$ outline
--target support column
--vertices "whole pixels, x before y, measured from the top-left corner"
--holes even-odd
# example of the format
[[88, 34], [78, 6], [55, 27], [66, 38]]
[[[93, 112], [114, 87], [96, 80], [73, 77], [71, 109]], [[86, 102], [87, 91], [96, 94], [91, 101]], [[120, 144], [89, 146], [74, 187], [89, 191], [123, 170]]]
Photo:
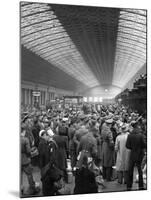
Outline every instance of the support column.
[[31, 98], [30, 89], [28, 89], [28, 104], [31, 105]]
[[46, 92], [45, 90], [45, 104], [46, 106], [49, 99], [49, 90], [48, 88]]
[[24, 90], [25, 94], [25, 105], [27, 105], [27, 89], [24, 89], [25, 91]]

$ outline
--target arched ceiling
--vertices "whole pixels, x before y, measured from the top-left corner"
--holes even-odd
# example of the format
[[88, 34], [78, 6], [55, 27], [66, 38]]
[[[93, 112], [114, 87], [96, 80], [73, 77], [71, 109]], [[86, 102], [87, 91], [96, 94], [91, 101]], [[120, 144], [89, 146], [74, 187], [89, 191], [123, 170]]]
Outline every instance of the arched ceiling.
[[[48, 85], [54, 83], [56, 87], [60, 87], [64, 89], [76, 91], [84, 95], [91, 94], [113, 97], [120, 93], [130, 79], [139, 71], [146, 61], [146, 10], [127, 9], [92, 7], [79, 6], [33, 3], [27, 3], [21, 2], [21, 33], [22, 55], [22, 78], [27, 80], [30, 79], [34, 82], [42, 82]], [[30, 74], [34, 72], [34, 76]]]

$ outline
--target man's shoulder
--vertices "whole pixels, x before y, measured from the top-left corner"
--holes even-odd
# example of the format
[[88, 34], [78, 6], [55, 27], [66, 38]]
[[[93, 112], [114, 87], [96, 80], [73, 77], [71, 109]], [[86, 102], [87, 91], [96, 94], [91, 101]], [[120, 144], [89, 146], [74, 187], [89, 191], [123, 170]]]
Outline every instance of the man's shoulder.
[[75, 128], [73, 127], [69, 127], [69, 132], [72, 133], [70, 132], [75, 132]]
[[24, 143], [29, 143], [29, 139], [26, 137], [21, 137], [21, 141]]
[[82, 135], [80, 140], [83, 141], [85, 141], [89, 136], [88, 132], [87, 134], [84, 134], [83, 137]]
[[116, 138], [118, 139], [118, 140], [122, 138], [122, 135], [120, 134], [118, 135], [117, 136]]
[[141, 133], [137, 133], [137, 134], [133, 132], [128, 135], [128, 139], [138, 140], [136, 139], [141, 138], [143, 137]]
[[84, 126], [84, 128], [79, 129], [79, 134], [87, 133], [88, 132], [88, 128], [87, 130]]
[[76, 129], [78, 130], [75, 130], [75, 135], [79, 135], [80, 133], [80, 129]]
[[46, 141], [44, 139], [40, 138], [39, 145], [44, 145], [45, 144], [46, 146]]

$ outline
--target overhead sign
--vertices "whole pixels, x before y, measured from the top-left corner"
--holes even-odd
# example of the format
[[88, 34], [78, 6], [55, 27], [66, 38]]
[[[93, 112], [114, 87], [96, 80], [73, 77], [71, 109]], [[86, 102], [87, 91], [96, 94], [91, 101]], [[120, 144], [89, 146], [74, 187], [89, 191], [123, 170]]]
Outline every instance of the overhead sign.
[[37, 96], [37, 97], [41, 95], [40, 91], [34, 91], [32, 92], [33, 96]]
[[77, 104], [78, 102], [77, 98], [65, 98], [65, 103], [70, 103], [73, 104], [71, 103], [75, 104], [73, 103]]

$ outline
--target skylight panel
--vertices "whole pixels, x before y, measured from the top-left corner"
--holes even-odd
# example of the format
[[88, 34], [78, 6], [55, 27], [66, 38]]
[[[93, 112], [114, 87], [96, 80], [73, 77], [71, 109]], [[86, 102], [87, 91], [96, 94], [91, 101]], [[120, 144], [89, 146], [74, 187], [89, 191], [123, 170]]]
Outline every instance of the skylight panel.
[[138, 15], [131, 13], [125, 12], [121, 12], [123, 13], [120, 13], [120, 17], [121, 21], [122, 19], [126, 20], [130, 20], [131, 22], [131, 20], [135, 22], [140, 23], [145, 25], [146, 23], [146, 18], [147, 17]]
[[30, 35], [24, 37], [23, 36], [22, 41], [25, 43], [23, 44], [28, 43], [35, 40], [35, 39], [39, 39], [43, 37], [43, 36], [48, 37], [49, 40], [52, 40], [64, 37], [69, 37], [65, 32], [61, 32], [60, 34], [60, 32], [56, 34], [51, 34], [49, 30], [45, 31], [45, 34], [37, 32], [32, 34], [32, 36]]
[[120, 24], [123, 28], [123, 26], [126, 27], [132, 28], [142, 31], [146, 32], [146, 25], [139, 24], [134, 21], [128, 21], [120, 19], [119, 22], [119, 26]]
[[[39, 16], [41, 15], [39, 14], [38, 13], [36, 18], [33, 18], [33, 16], [29, 16], [28, 18], [26, 17], [27, 18], [22, 18], [21, 28], [22, 27], [23, 28], [27, 26], [33, 25], [37, 23], [40, 23], [45, 21], [52, 20], [54, 19], [54, 21], [56, 17], [54, 16], [50, 17], [50, 15], [43, 16]], [[30, 24], [29, 22], [30, 20]]]
[[146, 39], [146, 33], [145, 32], [141, 32], [141, 36], [140, 33], [140, 31], [138, 30], [131, 29], [127, 27], [122, 27], [118, 29], [118, 33], [119, 32], [126, 34], [137, 36], [142, 38]]
[[146, 16], [146, 12], [147, 14], [146, 10], [140, 9], [121, 9], [121, 11], [124, 11], [130, 13], [134, 13], [134, 14]]
[[123, 33], [119, 32], [118, 36], [119, 40], [121, 38], [135, 41], [141, 43], [145, 44], [146, 43], [146, 39], [144, 38], [143, 38], [136, 36], [132, 35], [128, 34], [130, 35]]
[[99, 85], [98, 81], [79, 52], [75, 45], [66, 31], [54, 13], [49, 5], [45, 4], [44, 5], [36, 3], [26, 5], [21, 8], [21, 42], [25, 47], [57, 67], [69, 74], [89, 87], [93, 87]]
[[146, 60], [146, 17], [144, 11], [140, 12], [136, 10], [122, 9], [120, 12], [119, 22], [118, 25], [118, 29], [116, 47], [113, 78], [113, 85], [121, 85], [123, 88], [129, 80], [134, 76], [141, 67], [145, 64]]
[[50, 8], [47, 4], [43, 4], [34, 3], [30, 4], [25, 5], [27, 6], [22, 6], [21, 9], [21, 17], [25, 17], [25, 16], [29, 15], [33, 14], [32, 15], [37, 13], [38, 12], [42, 12], [50, 10]]

